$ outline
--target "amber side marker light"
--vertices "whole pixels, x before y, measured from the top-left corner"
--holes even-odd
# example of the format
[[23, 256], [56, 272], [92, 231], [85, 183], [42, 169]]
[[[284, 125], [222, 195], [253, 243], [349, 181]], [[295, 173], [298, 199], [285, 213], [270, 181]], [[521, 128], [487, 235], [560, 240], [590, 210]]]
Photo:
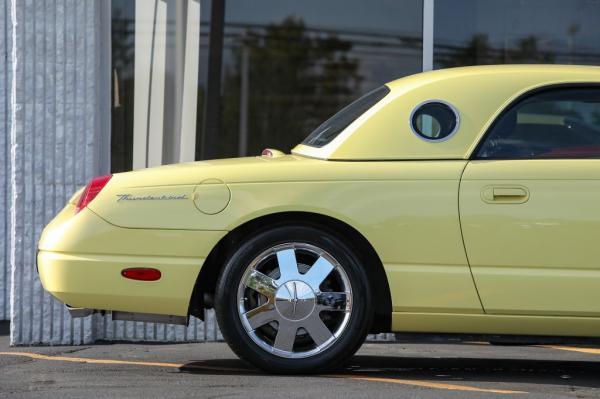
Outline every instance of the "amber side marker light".
[[104, 188], [108, 182], [112, 177], [112, 175], [106, 175], [93, 178], [86, 187], [83, 192], [77, 204], [75, 213], [77, 213], [87, 206], [100, 192]]
[[135, 280], [144, 281], [155, 281], [161, 279], [161, 273], [159, 270], [151, 268], [128, 268], [121, 271], [121, 275], [126, 278]]

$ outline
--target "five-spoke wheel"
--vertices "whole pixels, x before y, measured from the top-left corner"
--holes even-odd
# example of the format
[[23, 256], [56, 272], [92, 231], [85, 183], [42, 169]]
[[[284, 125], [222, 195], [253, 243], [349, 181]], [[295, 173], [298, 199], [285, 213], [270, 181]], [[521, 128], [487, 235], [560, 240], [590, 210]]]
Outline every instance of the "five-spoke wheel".
[[332, 256], [315, 246], [304, 243], [289, 243], [274, 247], [260, 254], [247, 268], [238, 289], [239, 314], [247, 332], [254, 342], [275, 355], [294, 358], [310, 356], [326, 349], [340, 336], [347, 324], [352, 310], [352, 289], [346, 273]]
[[217, 285], [215, 305], [220, 328], [225, 338], [235, 352], [243, 358], [264, 369], [276, 372], [316, 372], [339, 364], [352, 355], [362, 342], [367, 332], [371, 317], [370, 294], [368, 281], [355, 253], [340, 239], [329, 232], [309, 226], [286, 226], [268, 230], [247, 241], [236, 250], [225, 267]]

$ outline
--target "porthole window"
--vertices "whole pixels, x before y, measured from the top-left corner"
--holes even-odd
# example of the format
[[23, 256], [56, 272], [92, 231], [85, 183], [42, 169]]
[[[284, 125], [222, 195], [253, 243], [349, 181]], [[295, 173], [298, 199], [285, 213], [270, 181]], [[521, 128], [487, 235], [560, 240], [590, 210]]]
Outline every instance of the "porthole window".
[[457, 111], [450, 104], [437, 100], [432, 100], [417, 106], [410, 116], [410, 125], [413, 132], [419, 137], [427, 141], [443, 141], [448, 139], [457, 131], [459, 124], [459, 116]]

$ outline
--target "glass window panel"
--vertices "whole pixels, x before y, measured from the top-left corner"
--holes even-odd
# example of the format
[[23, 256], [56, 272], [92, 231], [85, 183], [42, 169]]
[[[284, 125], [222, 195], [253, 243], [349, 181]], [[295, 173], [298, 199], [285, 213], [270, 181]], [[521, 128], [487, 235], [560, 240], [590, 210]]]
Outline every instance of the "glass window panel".
[[537, 159], [560, 158], [600, 158], [600, 88], [563, 88], [544, 91], [530, 96], [514, 105], [509, 111], [500, 116], [487, 136], [477, 155], [480, 159]]
[[351, 103], [315, 129], [303, 142], [304, 144], [316, 147], [321, 147], [328, 144], [356, 119], [362, 115], [387, 95], [391, 91], [388, 87], [384, 85], [368, 93]]
[[111, 26], [112, 42], [112, 102], [111, 147], [111, 172], [131, 171], [133, 159], [133, 92], [134, 70], [134, 34], [135, 2], [131, 0], [112, 0], [112, 22]]
[[210, 0], [112, 0], [112, 96], [111, 171], [117, 172], [164, 163], [177, 162], [184, 158], [194, 159], [195, 147], [186, 138], [185, 131], [191, 131], [194, 137], [202, 125], [208, 54], [208, 33], [210, 10]]
[[[177, 162], [182, 144], [179, 140], [182, 132], [195, 121], [195, 157], [221, 157], [257, 154], [265, 147], [275, 147], [288, 151], [325, 120], [355, 99], [386, 82], [421, 70], [422, 54], [422, 0], [397, 2], [382, 0], [367, 2], [356, 0], [303, 1], [281, 0], [230, 0], [226, 2], [224, 21], [211, 21], [212, 13], [221, 0], [112, 0], [113, 91], [112, 150], [112, 170], [116, 172], [163, 163]], [[201, 2], [200, 47], [196, 81], [197, 103], [194, 110], [182, 111], [188, 103], [183, 71], [189, 70], [185, 60], [188, 28], [184, 5], [192, 1]], [[219, 56], [223, 57], [222, 67], [210, 76], [220, 75], [219, 83], [210, 95], [217, 106], [206, 107], [209, 62]], [[209, 32], [214, 28], [216, 33], [224, 22], [224, 43], [209, 54]]]
[[434, 37], [434, 68], [484, 64], [529, 63], [600, 64], [600, 25], [597, 20], [600, 15], [600, 1], [594, 0], [439, 0], [435, 1]]
[[266, 146], [288, 151], [328, 118], [360, 96], [388, 81], [422, 71], [422, 0], [413, 0], [400, 2], [380, 0], [366, 2], [361, 0], [298, 1], [290, 0], [227, 0], [226, 5], [223, 57], [221, 123], [219, 143], [220, 157], [258, 154]]

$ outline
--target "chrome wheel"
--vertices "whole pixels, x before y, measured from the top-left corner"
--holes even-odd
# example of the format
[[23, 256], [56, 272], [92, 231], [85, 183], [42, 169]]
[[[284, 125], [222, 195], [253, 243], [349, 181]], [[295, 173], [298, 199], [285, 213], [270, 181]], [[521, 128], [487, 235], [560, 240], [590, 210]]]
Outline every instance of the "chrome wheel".
[[304, 243], [289, 243], [276, 246], [258, 255], [245, 270], [238, 288], [237, 298], [239, 316], [247, 334], [255, 343], [268, 352], [281, 357], [290, 358], [301, 358], [313, 356], [327, 349], [338, 340], [348, 324], [352, 310], [352, 288], [348, 277], [342, 266], [330, 255], [320, 248]]

